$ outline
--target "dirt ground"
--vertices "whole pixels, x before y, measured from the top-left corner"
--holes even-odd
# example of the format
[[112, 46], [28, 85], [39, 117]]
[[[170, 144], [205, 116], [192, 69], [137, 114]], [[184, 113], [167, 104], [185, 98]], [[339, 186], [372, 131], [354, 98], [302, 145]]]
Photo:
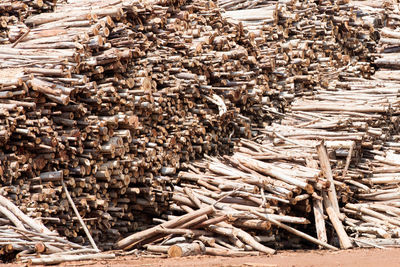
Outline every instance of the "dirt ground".
[[192, 266], [199, 267], [213, 266], [220, 267], [309, 267], [317, 267], [321, 266], [326, 267], [336, 266], [367, 267], [389, 267], [400, 266], [400, 248], [395, 249], [356, 249], [336, 252], [330, 251], [287, 251], [279, 252], [275, 255], [271, 256], [243, 257], [217, 257], [201, 256], [169, 259], [165, 258], [138, 258], [134, 256], [122, 257], [112, 260], [63, 263], [61, 266], [91, 266], [95, 267], [100, 266], [110, 266], [151, 267], [155, 266], [176, 267]]

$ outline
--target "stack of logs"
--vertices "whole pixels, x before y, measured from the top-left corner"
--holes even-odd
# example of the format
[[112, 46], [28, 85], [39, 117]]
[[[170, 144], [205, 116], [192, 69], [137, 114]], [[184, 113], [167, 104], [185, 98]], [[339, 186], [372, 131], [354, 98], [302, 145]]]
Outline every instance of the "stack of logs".
[[[261, 253], [274, 253], [275, 249], [317, 247], [332, 249], [358, 247], [391, 247], [400, 245], [399, 179], [396, 175], [400, 171], [399, 156], [394, 151], [388, 150], [389, 143], [383, 151], [369, 149], [363, 140], [368, 139], [369, 133], [349, 133], [342, 129], [340, 123], [335, 130], [332, 123], [329, 130], [310, 126], [316, 121], [315, 117], [322, 118], [322, 112], [293, 112], [288, 114], [291, 129], [288, 125], [280, 126], [274, 125], [260, 131], [265, 133], [252, 141], [244, 139], [240, 141], [233, 155], [207, 159], [186, 165], [187, 170], [179, 173], [179, 184], [174, 187], [173, 204], [169, 213], [154, 221], [161, 224], [123, 239], [117, 243], [117, 248], [130, 249], [136, 247], [142, 247], [152, 254], [166, 254], [170, 257], [177, 257], [203, 254], [225, 256], [259, 255]], [[400, 147], [398, 142], [390, 142], [393, 148]], [[292, 118], [297, 117], [296, 125]]]
[[266, 17], [246, 23], [244, 15], [222, 14], [213, 2], [197, 0], [193, 1], [160, 0], [151, 2], [135, 0], [111, 1], [77, 0], [58, 5], [54, 13], [44, 13], [26, 17], [44, 10], [30, 6], [24, 12], [19, 9], [28, 2], [44, 3], [41, 7], [52, 8], [54, 1], [14, 1], [0, 5], [7, 13], [0, 19], [8, 24], [0, 29], [0, 111], [1, 181], [4, 194], [22, 209], [35, 217], [40, 217], [47, 225], [76, 242], [84, 242], [80, 225], [62, 190], [61, 181], [65, 181], [79, 211], [96, 241], [101, 241], [104, 249], [110, 248], [120, 236], [142, 229], [152, 223], [151, 217], [167, 212], [177, 178], [172, 177], [183, 163], [205, 155], [228, 154], [233, 151], [233, 138], [240, 136], [250, 137], [252, 128], [265, 126], [268, 118], [279, 116], [294, 96], [307, 94], [310, 88], [327, 88], [325, 77], [337, 77], [341, 66], [350, 65], [361, 74], [370, 72], [369, 64], [358, 61], [368, 60], [373, 43], [374, 32], [370, 25], [356, 19], [350, 5], [333, 1], [298, 3], [293, 1], [269, 5]]
[[398, 125], [400, 110], [397, 99], [397, 92], [393, 91], [389, 79], [378, 78], [383, 71], [378, 70], [373, 81], [361, 79], [357, 82], [335, 82], [330, 85], [331, 90], [319, 90], [313, 97], [305, 97], [292, 102], [291, 112], [286, 113], [280, 123], [275, 123], [258, 131], [262, 134], [251, 140], [241, 139], [232, 156], [212, 158], [186, 165], [187, 170], [178, 173], [179, 185], [174, 186], [173, 204], [170, 213], [165, 215], [158, 226], [132, 235], [118, 242], [117, 247], [126, 249], [142, 246], [152, 253], [167, 254], [171, 257], [203, 254], [229, 256], [254, 255], [261, 253], [273, 253], [276, 248], [304, 248], [311, 244], [330, 249], [358, 247], [391, 247], [400, 245], [400, 196], [398, 175], [400, 168]]
[[[116, 243], [118, 248], [129, 249], [142, 246], [152, 253], [167, 253], [171, 257], [204, 254], [225, 256], [258, 255], [262, 253], [272, 254], [276, 249], [309, 247], [302, 239], [328, 249], [337, 249], [336, 244], [330, 245], [327, 239], [332, 243], [333, 230], [325, 226], [325, 210], [338, 235], [341, 248], [352, 248], [352, 242], [340, 220], [341, 216], [332, 172], [329, 162], [327, 147], [331, 148], [333, 144], [319, 143], [313, 152], [279, 151], [280, 147], [275, 148], [272, 142], [262, 144], [248, 140], [242, 140], [233, 155], [220, 158], [211, 158], [187, 165], [188, 171], [183, 171], [178, 174], [180, 181], [174, 188], [172, 211], [161, 220], [155, 219], [162, 224], [130, 236]], [[309, 233], [310, 229], [317, 230], [318, 239]], [[311, 222], [310, 211], [314, 211], [315, 221]], [[262, 138], [265, 142], [269, 138]]]
[[[255, 129], [261, 134], [251, 140], [241, 140], [233, 155], [207, 159], [184, 166], [188, 169], [178, 174], [178, 185], [174, 186], [173, 203], [170, 213], [155, 221], [162, 224], [130, 236], [117, 243], [117, 248], [145, 247], [148, 252], [166, 254], [170, 257], [203, 254], [231, 256], [236, 255], [255, 255], [274, 252], [273, 248], [305, 248], [305, 242], [327, 248], [374, 247], [378, 248], [400, 246], [400, 194], [399, 187], [400, 158], [398, 152], [400, 147], [399, 124], [398, 82], [400, 78], [398, 54], [400, 43], [396, 9], [385, 2], [357, 2], [349, 3], [360, 11], [356, 15], [367, 24], [365, 29], [378, 29], [372, 35], [376, 39], [380, 38], [376, 52], [357, 56], [373, 61], [372, 67], [369, 62], [346, 66], [337, 73], [332, 69], [329, 73], [321, 72], [321, 77], [337, 77], [326, 81], [326, 86], [318, 86], [292, 102], [289, 113], [281, 114], [282, 118], [279, 122], [266, 127]], [[244, 21], [249, 9], [236, 13], [231, 11], [230, 16]], [[266, 20], [261, 13], [253, 10], [254, 14], [261, 14], [254, 20]], [[265, 1], [259, 1], [264, 11], [269, 10]], [[348, 20], [346, 26], [356, 25], [354, 21]], [[245, 1], [232, 1], [247, 6]], [[256, 24], [252, 18], [248, 24]]]

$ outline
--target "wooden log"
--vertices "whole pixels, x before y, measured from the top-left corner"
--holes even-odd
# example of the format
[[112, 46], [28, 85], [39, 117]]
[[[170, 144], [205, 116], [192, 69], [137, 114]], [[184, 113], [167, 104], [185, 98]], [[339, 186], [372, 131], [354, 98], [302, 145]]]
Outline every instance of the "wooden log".
[[320, 163], [322, 169], [325, 177], [330, 183], [328, 194], [330, 202], [338, 218], [342, 218], [341, 217], [338, 204], [336, 191], [332, 172], [330, 165], [328, 154], [325, 146], [323, 142], [322, 142], [317, 146], [317, 150]]
[[320, 245], [326, 248], [334, 250], [338, 250], [339, 249], [333, 246], [332, 246], [325, 242], [323, 242], [300, 231], [284, 224], [273, 219], [269, 219], [264, 215], [255, 211], [251, 212], [256, 215], [262, 219], [267, 220], [269, 221], [275, 225], [284, 229], [307, 240], [308, 240], [318, 245]]
[[175, 257], [182, 257], [195, 255], [199, 255], [204, 253], [206, 249], [204, 245], [201, 241], [196, 241], [192, 243], [182, 243], [171, 246], [168, 250], [168, 257], [172, 258]]
[[44, 257], [31, 259], [28, 262], [33, 265], [40, 264], [58, 264], [63, 262], [72, 261], [92, 260], [93, 259], [113, 259], [115, 258], [115, 254], [102, 254], [98, 253], [96, 254], [72, 255], [65, 255]]
[[5, 207], [1, 206], [0, 207], [0, 213], [1, 213], [6, 217], [19, 229], [26, 230], [22, 222], [10, 211]]
[[62, 180], [62, 186], [65, 192], [66, 196], [81, 224], [92, 246], [94, 250], [100, 251], [97, 246], [90, 233], [88, 229], [74, 203], [70, 195], [64, 182]]
[[327, 193], [323, 192], [324, 203], [325, 209], [328, 215], [331, 222], [332, 223], [339, 238], [341, 246], [343, 249], [347, 249], [352, 247], [352, 244], [341, 222], [336, 213], [329, 197]]
[[170, 247], [171, 246], [163, 245], [151, 245], [147, 244], [149, 245], [145, 245], [146, 250], [150, 252], [160, 253], [167, 254]]
[[166, 222], [162, 224], [141, 232], [132, 235], [125, 238], [118, 242], [117, 241], [116, 247], [122, 249], [126, 249], [131, 246], [137, 242], [141, 240], [150, 238], [157, 234], [156, 229], [161, 228], [171, 228], [176, 227], [196, 218], [196, 217], [212, 213], [214, 209], [212, 206], [207, 206], [207, 207], [194, 211], [170, 221]]
[[313, 208], [315, 220], [315, 224], [317, 233], [318, 240], [319, 240], [326, 243], [327, 242], [328, 242], [326, 231], [325, 222], [323, 211], [323, 204], [322, 200], [317, 199], [313, 199]]
[[354, 241], [361, 247], [380, 247], [378, 248], [387, 247], [398, 247], [400, 241], [398, 238], [386, 239], [381, 239], [361, 238], [354, 238]]
[[169, 234], [178, 235], [182, 235], [195, 237], [194, 236], [206, 235], [207, 233], [207, 232], [200, 230], [183, 229], [179, 228], [176, 228], [172, 229], [156, 229], [156, 232], [162, 234], [166, 234], [171, 235]]
[[260, 252], [256, 251], [238, 251], [226, 249], [214, 248], [206, 247], [205, 253], [209, 255], [218, 256], [223, 256], [225, 257], [234, 256], [238, 257], [243, 256], [259, 256], [260, 254]]

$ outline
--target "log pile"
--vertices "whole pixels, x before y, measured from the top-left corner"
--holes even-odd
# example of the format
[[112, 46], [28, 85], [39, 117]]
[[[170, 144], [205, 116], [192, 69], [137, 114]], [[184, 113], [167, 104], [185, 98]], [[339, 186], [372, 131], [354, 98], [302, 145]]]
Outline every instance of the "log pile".
[[[324, 85], [315, 87], [311, 95], [299, 93], [280, 121], [263, 128], [255, 129], [261, 134], [251, 140], [241, 139], [234, 155], [212, 158], [186, 165], [187, 170], [179, 173], [178, 185], [174, 187], [173, 203], [170, 213], [165, 215], [160, 225], [128, 237], [117, 243], [117, 247], [126, 249], [143, 246], [149, 252], [165, 254], [171, 257], [200, 254], [233, 256], [275, 252], [270, 248], [305, 248], [304, 240], [324, 248], [378, 247], [376, 248], [399, 246], [400, 237], [398, 229], [400, 220], [398, 179], [399, 165], [399, 127], [398, 82], [395, 40], [391, 40], [392, 48], [384, 45], [389, 41], [381, 39], [376, 53], [363, 52], [359, 57], [366, 59], [366, 63], [359, 63], [340, 68], [340, 73], [327, 69], [321, 72], [322, 77], [335, 77]], [[381, 21], [382, 11], [370, 9], [368, 13], [359, 2], [348, 5], [360, 7], [359, 17], [366, 23], [365, 29], [376, 28], [372, 36], [376, 41], [381, 35], [399, 39], [394, 26]], [[246, 21], [245, 14], [258, 11], [245, 9], [239, 12], [227, 12], [231, 18], [235, 17], [249, 27], [259, 30], [261, 26], [272, 22], [275, 18], [258, 17], [256, 22], [250, 19]], [[270, 10], [265, 1], [260, 1], [263, 11]], [[226, 1], [223, 3], [249, 3], [244, 1]], [[395, 10], [382, 4], [382, 10]], [[230, 6], [230, 10], [240, 10], [242, 8]], [[347, 25], [356, 25], [355, 21], [347, 21]], [[391, 25], [392, 29], [381, 28], [385, 25]], [[388, 18], [397, 18], [389, 12]], [[372, 66], [368, 63], [375, 58]], [[243, 235], [243, 230], [251, 236]], [[292, 236], [297, 235], [302, 241]]]
[[[230, 154], [233, 150], [233, 139], [239, 136], [251, 137], [252, 130], [270, 123], [268, 119], [280, 116], [294, 97], [311, 94], [310, 88], [316, 91], [328, 89], [327, 78], [336, 78], [349, 62], [355, 75], [368, 75], [371, 70], [368, 62], [374, 39], [373, 28], [354, 18], [350, 5], [331, 1], [303, 3], [291, 2], [265, 7], [267, 16], [247, 23], [241, 13], [222, 13], [212, 1], [145, 1], [133, 0], [111, 1], [78, 0], [58, 5], [55, 12], [38, 14], [40, 9], [28, 13], [9, 10], [5, 17], [14, 19], [18, 27], [7, 26], [0, 29], [0, 111], [1, 181], [4, 194], [29, 215], [41, 218], [48, 226], [77, 243], [85, 242], [79, 216], [83, 218], [93, 238], [105, 249], [111, 248], [116, 240], [131, 232], [148, 228], [152, 217], [167, 214], [170, 209], [189, 212], [197, 205], [184, 203], [188, 208], [176, 207], [174, 198], [187, 194], [182, 187], [173, 186], [183, 178], [174, 176], [183, 163], [205, 155]], [[271, 196], [258, 190], [250, 179], [240, 192], [253, 199], [243, 202], [262, 200], [259, 213], [268, 208], [292, 220], [291, 206], [307, 210], [311, 207], [308, 199], [313, 195], [317, 181], [304, 182], [304, 173], [291, 182], [279, 180]], [[205, 178], [200, 181], [207, 190], [206, 201], [201, 199], [201, 206], [220, 199], [218, 186]], [[261, 248], [263, 252], [272, 251], [261, 246], [241, 230], [241, 248]], [[255, 214], [241, 214], [242, 225], [257, 225], [263, 216]], [[235, 201], [236, 183], [215, 179], [234, 193], [228, 199]], [[81, 216], [75, 214], [62, 185], [64, 181]], [[225, 217], [237, 211], [235, 206], [216, 215]], [[232, 228], [221, 222], [213, 222], [225, 232]], [[254, 167], [246, 166], [245, 172], [258, 172]], [[278, 164], [273, 170], [281, 171], [287, 167]], [[190, 250], [202, 250], [201, 245], [194, 245]], [[288, 222], [275, 217], [278, 223]], [[293, 218], [305, 224], [307, 220]], [[276, 203], [285, 203], [282, 208]]]
[[[272, 143], [288, 154], [295, 153], [299, 155], [305, 151], [312, 151], [313, 146], [325, 139], [330, 148], [330, 161], [333, 171], [333, 175], [340, 206], [340, 211], [347, 216], [342, 220], [350, 236], [355, 238], [356, 245], [382, 247], [379, 243], [379, 238], [392, 239], [399, 238], [397, 221], [399, 216], [392, 209], [396, 210], [399, 198], [398, 189], [398, 181], [393, 178], [397, 176], [398, 118], [398, 110], [396, 94], [389, 93], [390, 89], [384, 87], [384, 80], [379, 80], [380, 86], [375, 84], [371, 90], [370, 81], [347, 82], [350, 88], [316, 94], [314, 99], [301, 100], [293, 103], [292, 110], [282, 122], [282, 125], [274, 125], [262, 131], [270, 138], [274, 138]], [[343, 103], [351, 104], [351, 109], [347, 109]], [[363, 241], [363, 238], [373, 238], [378, 240], [371, 240]], [[366, 207], [373, 210], [370, 213]], [[315, 154], [311, 157], [316, 158]]]
[[[245, 59], [247, 53], [213, 51], [212, 40], [217, 33], [210, 25], [220, 18], [211, 11], [203, 16], [195, 14], [202, 7], [182, 6], [182, 10], [169, 10], [169, 2], [163, 5], [152, 5], [135, 1], [124, 1], [118, 4], [93, 1], [78, 1], [74, 5], [60, 6], [55, 13], [32, 16], [23, 21], [31, 30], [17, 43], [1, 47], [1, 109], [2, 113], [1, 142], [2, 180], [4, 191], [15, 203], [35, 217], [41, 217], [64, 235], [77, 241], [85, 241], [78, 234], [81, 227], [61, 189], [61, 180], [65, 181], [78, 208], [96, 241], [102, 236], [107, 242], [102, 247], [109, 248], [121, 233], [130, 232], [147, 223], [145, 217], [132, 215], [137, 212], [148, 212], [152, 216], [166, 210], [169, 193], [165, 186], [172, 181], [163, 176], [175, 173], [181, 161], [192, 159], [203, 153], [229, 152], [233, 147], [228, 135], [233, 131], [232, 105], [228, 105], [206, 84], [208, 72], [214, 63], [216, 68], [223, 67], [221, 57]], [[236, 26], [227, 23], [233, 33], [227, 40], [241, 38]], [[189, 26], [189, 20], [196, 20], [199, 25]], [[210, 36], [203, 35], [206, 30]]]
[[[322, 99], [323, 91], [307, 99], [312, 110], [307, 109], [303, 99], [293, 103], [292, 112], [288, 112], [280, 124], [274, 124], [258, 131], [263, 134], [252, 140], [241, 139], [233, 155], [219, 158], [212, 158], [186, 165], [187, 170], [178, 173], [179, 183], [174, 188], [173, 203], [169, 214], [165, 214], [161, 224], [123, 239], [117, 243], [117, 248], [145, 247], [148, 252], [166, 254], [171, 257], [201, 254], [230, 256], [255, 255], [262, 253], [274, 253], [274, 249], [287, 248], [304, 248], [311, 244], [330, 249], [358, 247], [390, 247], [399, 245], [400, 235], [398, 229], [400, 221], [399, 203], [400, 197], [398, 186], [399, 156], [396, 152], [399, 145], [394, 134], [398, 131], [383, 125], [394, 120], [399, 108], [392, 104], [390, 113], [382, 103], [391, 103], [392, 94], [384, 95], [384, 90], [353, 89], [334, 92], [338, 94], [327, 104]], [[340, 99], [345, 91], [353, 98], [352, 112], [338, 103], [352, 103], [351, 99]], [[389, 128], [383, 134], [368, 126], [373, 125], [382, 129]], [[368, 101], [358, 108], [358, 103], [368, 95]], [[378, 101], [380, 110], [373, 106], [374, 99]]]
[[[331, 229], [325, 230], [324, 210], [328, 212], [329, 218], [339, 236], [340, 248], [350, 248], [352, 244], [340, 220], [340, 214], [333, 178], [325, 145], [321, 143], [315, 151], [318, 160], [313, 159], [313, 155], [306, 153], [288, 153], [276, 151], [272, 143], [262, 144], [247, 140], [241, 140], [236, 152], [231, 156], [225, 156], [221, 158], [212, 158], [187, 165], [188, 170], [179, 172], [179, 184], [174, 187], [173, 203], [170, 214], [165, 215], [160, 225], [132, 235], [118, 242], [116, 247], [126, 249], [141, 246], [154, 253], [167, 253], [171, 257], [201, 254], [226, 256], [257, 255], [264, 253], [273, 254], [275, 249], [290, 248], [304, 248], [313, 243], [324, 248], [339, 249], [328, 243], [327, 234], [332, 234]], [[310, 228], [318, 231], [318, 238], [308, 232]], [[310, 215], [313, 210], [316, 222], [312, 221]]]

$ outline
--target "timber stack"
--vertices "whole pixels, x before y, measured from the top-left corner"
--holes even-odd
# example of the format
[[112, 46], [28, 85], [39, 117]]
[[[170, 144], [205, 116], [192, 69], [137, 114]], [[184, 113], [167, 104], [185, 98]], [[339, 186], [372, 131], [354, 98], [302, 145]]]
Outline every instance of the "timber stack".
[[[292, 151], [288, 153], [284, 148], [274, 147], [273, 143], [266, 143], [267, 138], [259, 137], [266, 142], [258, 142], [242, 139], [232, 156], [226, 155], [220, 158], [212, 157], [185, 165], [188, 169], [179, 173], [179, 185], [175, 186], [173, 198], [174, 203], [171, 207], [171, 213], [156, 221], [162, 223], [150, 229], [131, 235], [117, 243], [117, 247], [127, 249], [142, 246], [152, 253], [164, 253], [171, 257], [202, 254], [226, 256], [259, 255], [263, 253], [272, 254], [276, 249], [309, 247], [310, 243], [329, 249], [348, 248], [352, 247], [352, 243], [339, 218], [340, 214], [332, 172], [330, 167], [327, 149], [331, 144], [320, 143], [313, 153]], [[326, 205], [329, 217], [339, 234], [339, 241], [332, 246], [331, 229], [325, 226], [325, 218], [323, 205]], [[313, 237], [316, 233], [308, 233], [309, 229], [318, 230], [318, 238]], [[316, 222], [311, 222], [310, 211], [314, 211]], [[315, 160], [312, 154], [318, 154]], [[308, 243], [303, 243], [304, 238]]]
[[[331, 88], [327, 80], [338, 78], [344, 70], [368, 77], [372, 71], [369, 63], [376, 35], [373, 26], [355, 16], [352, 6], [344, 1], [274, 2], [262, 8], [266, 11], [261, 18], [252, 18], [257, 11], [237, 10], [222, 12], [213, 2], [197, 0], [193, 1], [160, 0], [156, 1], [123, 0], [109, 1], [75, 0], [59, 4], [53, 13], [39, 13], [53, 8], [55, 1], [35, 1], [44, 5], [25, 6], [27, 1], [6, 1], [0, 5], [2, 11], [0, 34], [0, 115], [1, 177], [3, 193], [30, 216], [42, 218], [48, 227], [78, 243], [84, 243], [79, 217], [75, 214], [62, 187], [65, 183], [94, 240], [102, 242], [103, 249], [111, 248], [115, 240], [153, 224], [152, 218], [174, 209], [191, 213], [193, 203], [186, 203], [184, 208], [176, 206], [174, 198], [186, 190], [181, 186], [174, 186], [183, 179], [175, 175], [185, 162], [207, 155], [231, 154], [236, 137], [247, 137], [269, 124], [272, 118], [280, 118], [294, 98]], [[279, 184], [279, 194], [270, 198], [294, 208], [309, 210], [308, 197], [302, 190], [312, 195], [316, 185], [302, 182]], [[259, 214], [251, 214], [243, 219], [242, 225], [256, 225], [263, 217]], [[248, 245], [272, 252], [253, 242], [247, 232], [241, 231], [242, 238]], [[253, 201], [264, 203], [257, 212], [267, 208], [266, 195], [261, 197], [248, 194]], [[257, 191], [251, 181], [244, 185], [244, 192]], [[222, 187], [233, 188], [235, 183], [217, 179]], [[208, 208], [201, 218], [213, 211]], [[306, 224], [305, 218], [295, 220]], [[208, 178], [199, 183], [210, 183]], [[275, 202], [276, 213], [281, 213]], [[244, 163], [235, 157], [234, 162]], [[315, 197], [322, 201], [322, 195]]]
[[[396, 30], [396, 15], [394, 7], [382, 2], [357, 1], [348, 4], [358, 11], [356, 16], [366, 24], [359, 33], [362, 37], [369, 30], [372, 34], [365, 45], [372, 47], [372, 41], [379, 40], [377, 50], [358, 55], [352, 54], [353, 58], [367, 60], [336, 69], [326, 69], [320, 73], [326, 83], [311, 90], [297, 91], [291, 104], [280, 120], [257, 130], [259, 134], [250, 140], [240, 140], [232, 156], [214, 157], [184, 165], [185, 169], [178, 173], [178, 185], [174, 186], [173, 202], [170, 211], [161, 219], [154, 219], [160, 225], [132, 235], [118, 242], [117, 247], [127, 249], [144, 246], [149, 252], [176, 257], [201, 254], [230, 256], [255, 255], [262, 253], [273, 253], [276, 248], [305, 248], [307, 244], [332, 249], [358, 247], [399, 247], [400, 241], [399, 178], [399, 126], [398, 83], [399, 79], [397, 54], [400, 36]], [[258, 30], [270, 22], [262, 17], [260, 9], [268, 10], [269, 1], [230, 1], [236, 3], [241, 3], [247, 8], [257, 2], [263, 7], [251, 11], [257, 19], [245, 19], [244, 14], [251, 13], [248, 9], [235, 13], [238, 9], [235, 4], [230, 9], [246, 26]], [[350, 26], [359, 23], [349, 19], [345, 25]], [[229, 1], [223, 1], [228, 6]]]

